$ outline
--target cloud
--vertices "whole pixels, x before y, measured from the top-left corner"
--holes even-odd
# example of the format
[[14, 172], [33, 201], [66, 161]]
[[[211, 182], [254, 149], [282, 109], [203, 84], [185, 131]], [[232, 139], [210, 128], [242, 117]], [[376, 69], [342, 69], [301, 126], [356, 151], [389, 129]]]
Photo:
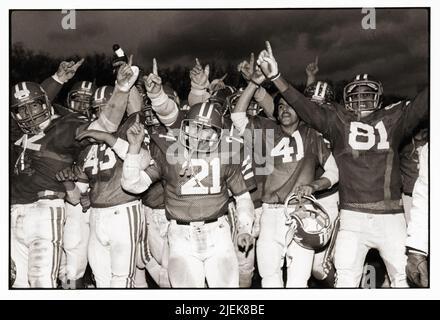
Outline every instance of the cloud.
[[248, 56], [251, 51], [257, 53], [263, 48], [265, 40], [270, 40], [282, 71], [293, 80], [304, 80], [304, 66], [315, 58], [315, 54], [320, 56], [320, 77], [339, 80], [351, 77], [358, 72], [374, 73], [392, 90], [400, 94], [414, 92], [420, 81], [426, 82], [429, 40], [428, 35], [428, 11], [424, 9], [376, 9], [377, 30], [363, 30], [361, 26], [363, 15], [360, 9], [261, 10], [201, 10], [77, 11], [77, 31], [65, 31], [60, 28], [60, 11], [16, 12], [12, 14], [12, 42], [22, 41], [29, 48], [61, 56], [99, 52], [110, 54], [112, 43], [119, 43], [127, 53], [133, 53], [138, 64], [149, 67], [153, 57], [157, 58], [160, 66], [167, 67], [177, 64], [192, 66], [194, 57], [199, 57], [201, 61], [215, 60], [221, 63], [237, 63]]

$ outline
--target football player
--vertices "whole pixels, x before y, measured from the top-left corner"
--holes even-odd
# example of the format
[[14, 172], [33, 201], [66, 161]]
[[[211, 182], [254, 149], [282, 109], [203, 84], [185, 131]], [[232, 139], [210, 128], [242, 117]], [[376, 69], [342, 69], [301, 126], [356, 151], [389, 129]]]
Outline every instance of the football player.
[[278, 65], [269, 42], [266, 42], [266, 49], [261, 52], [257, 61], [265, 76], [271, 80], [304, 121], [323, 134], [333, 147], [335, 158], [341, 174], [339, 187], [341, 207], [340, 220], [340, 228], [336, 242], [335, 255], [335, 264], [337, 272], [336, 287], [358, 287], [366, 254], [370, 248], [377, 248], [384, 261], [393, 287], [407, 287], [405, 270], [406, 262], [405, 250], [406, 226], [401, 200], [401, 181], [399, 167], [398, 147], [404, 138], [411, 135], [419, 123], [428, 116], [428, 90], [421, 91], [413, 102], [405, 101], [382, 108], [381, 101], [383, 90], [381, 83], [373, 80], [366, 74], [358, 75], [344, 89], [344, 107], [335, 104], [334, 110], [323, 108], [312, 102], [286, 82], [279, 72]]
[[[261, 215], [261, 198], [257, 188], [257, 181], [254, 175], [251, 158], [247, 156], [246, 147], [242, 138], [238, 135], [238, 131], [234, 126], [230, 118], [230, 112], [241, 93], [237, 91], [234, 87], [226, 85], [223, 81], [226, 75], [219, 79], [214, 79], [210, 84], [208, 80], [208, 88], [202, 90], [206, 85], [205, 77], [206, 73], [202, 72], [197, 58], [196, 64], [190, 73], [191, 85], [191, 90], [189, 100], [193, 103], [202, 103], [207, 101], [214, 102], [218, 102], [219, 110], [224, 119], [225, 137], [224, 141], [228, 143], [228, 148], [232, 150], [240, 150], [240, 153], [234, 152], [233, 155], [240, 155], [239, 159], [232, 160], [242, 164], [242, 173], [254, 204], [255, 211], [255, 215]], [[235, 203], [232, 197], [229, 206], [229, 221], [231, 225], [231, 230], [239, 266], [239, 286], [242, 288], [251, 288], [254, 271], [255, 257], [255, 238], [258, 233], [258, 225], [254, 223], [252, 230], [252, 242], [248, 250], [243, 250], [243, 248], [237, 245], [238, 233], [239, 230], [235, 227], [238, 223]], [[253, 221], [259, 221], [257, 218]]]
[[[84, 287], [83, 278], [87, 265], [87, 249], [89, 234], [89, 214], [88, 210], [83, 210], [83, 206], [79, 204], [74, 205], [66, 201], [65, 205], [66, 219], [64, 227], [63, 250], [60, 267], [59, 277], [63, 288], [80, 288]], [[96, 87], [91, 81], [78, 81], [72, 87], [67, 95], [66, 104], [67, 110], [82, 114], [91, 120], [96, 118], [92, 111], [91, 106], [92, 100]], [[64, 183], [69, 183], [65, 180]]]
[[[128, 118], [119, 129], [116, 136], [103, 132], [89, 130], [81, 133], [77, 139], [90, 138], [104, 143], [92, 146], [84, 164], [84, 169], [87, 174], [91, 191], [91, 235], [89, 247], [89, 259], [98, 287], [135, 287], [135, 281], [139, 288], [141, 281], [136, 278], [142, 276], [142, 271], [137, 273], [135, 277], [136, 266], [144, 268], [150, 257], [141, 246], [147, 231], [144, 216], [144, 211], [141, 207], [140, 195], [128, 193], [121, 189], [122, 164], [128, 148], [128, 144], [126, 134], [128, 129], [135, 121], [139, 121], [139, 114], [144, 104], [144, 101], [134, 86], [130, 93], [127, 108]], [[154, 59], [153, 66], [153, 73], [146, 77], [147, 94], [152, 102], [152, 106], [161, 121], [171, 125], [176, 121], [178, 107], [172, 99], [165, 95], [161, 83], [161, 79], [157, 73], [157, 65]], [[136, 257], [140, 254], [146, 257]], [[143, 285], [147, 285], [144, 280]]]
[[227, 216], [229, 198], [228, 187], [236, 197], [240, 234], [238, 238], [238, 245], [245, 247], [249, 246], [253, 214], [252, 202], [242, 175], [240, 165], [231, 165], [229, 152], [225, 155], [218, 149], [222, 134], [222, 118], [215, 101], [193, 105], [182, 123], [178, 140], [170, 141], [157, 148], [150, 148], [154, 163], [143, 171], [141, 166], [139, 153], [143, 139], [144, 131], [140, 124], [133, 125], [127, 133], [130, 145], [124, 164], [123, 176], [121, 181], [123, 188], [134, 193], [144, 192], [154, 181], [162, 181], [165, 189], [165, 205], [167, 218], [171, 220], [168, 230], [169, 255], [168, 270], [170, 282], [173, 287], [205, 287], [205, 280], [209, 287], [238, 287], [239, 283], [237, 258], [234, 249]]
[[[15, 177], [11, 181], [11, 254], [17, 269], [17, 277], [13, 287], [56, 287], [61, 254], [65, 216], [64, 198], [66, 191], [64, 184], [56, 180], [56, 173], [74, 163], [83, 146], [74, 139], [77, 132], [88, 127], [103, 130], [114, 131], [122, 117], [120, 110], [122, 102], [126, 99], [126, 86], [130, 79], [128, 74], [122, 72], [119, 84], [112, 101], [97, 120], [90, 124], [84, 116], [74, 113], [53, 120], [49, 97], [39, 85], [31, 82], [20, 82], [11, 88], [11, 114], [25, 135], [14, 144], [18, 155], [15, 165]], [[62, 62], [56, 74], [44, 82], [45, 88], [53, 94], [61, 89], [62, 84], [71, 79], [83, 61], [76, 62]]]
[[[335, 93], [332, 86], [328, 83], [324, 81], [316, 81], [315, 77], [318, 71], [318, 57], [316, 57], [315, 62], [311, 63], [306, 67], [307, 79], [307, 86], [303, 94], [312, 101], [324, 108], [333, 108], [332, 104], [335, 99]], [[314, 278], [320, 281], [324, 285], [330, 287], [334, 287], [335, 277], [335, 271], [333, 262], [334, 246], [334, 236], [331, 242], [327, 248], [315, 254], [312, 271]], [[339, 203], [338, 182], [329, 189], [316, 193], [315, 196], [319, 204], [323, 206], [330, 217], [332, 223], [335, 227], [334, 233], [336, 236], [339, 212]], [[330, 151], [332, 151], [329, 140], [323, 139]], [[318, 169], [316, 177], [319, 177], [322, 173], [322, 169]]]
[[[257, 243], [257, 261], [263, 287], [284, 287], [282, 269], [285, 257], [287, 260], [287, 287], [307, 287], [307, 282], [310, 277], [315, 251], [295, 242], [287, 241], [289, 227], [285, 213], [284, 202], [288, 196], [293, 190], [297, 193], [308, 196], [317, 191], [329, 188], [338, 180], [338, 171], [330, 152], [318, 133], [301, 122], [292, 108], [278, 95], [274, 102], [277, 122], [263, 117], [249, 117], [246, 112], [249, 104], [257, 89], [265, 79], [264, 75], [255, 67], [251, 79], [238, 101], [231, 116], [235, 126], [244, 137], [246, 145], [252, 145], [254, 149], [253, 154], [259, 163], [266, 154], [266, 167], [258, 170], [260, 175], [266, 175], [262, 196], [262, 212], [260, 224], [260, 234]], [[320, 179], [315, 180], [315, 171], [320, 165], [326, 171]], [[261, 141], [256, 140], [258, 136], [262, 137]], [[322, 230], [323, 237], [327, 231]]]

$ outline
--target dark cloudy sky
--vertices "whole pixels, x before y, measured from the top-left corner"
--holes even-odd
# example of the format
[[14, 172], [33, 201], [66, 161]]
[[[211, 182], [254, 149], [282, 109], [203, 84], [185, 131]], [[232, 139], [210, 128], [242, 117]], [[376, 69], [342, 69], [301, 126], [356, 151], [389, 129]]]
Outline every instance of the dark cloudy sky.
[[135, 62], [149, 70], [153, 56], [158, 59], [159, 67], [177, 64], [191, 66], [195, 57], [205, 60], [229, 61], [236, 64], [253, 51], [257, 54], [264, 47], [264, 40], [270, 40], [281, 70], [288, 78], [295, 82], [305, 81], [305, 64], [314, 60], [315, 55], [319, 55], [320, 77], [338, 80], [349, 78], [358, 73], [371, 73], [382, 81], [387, 92], [409, 96], [415, 94], [417, 87], [427, 82], [429, 55], [428, 11], [424, 9], [376, 9], [376, 30], [363, 30], [361, 24], [363, 16], [360, 9], [340, 10], [220, 10], [144, 11], [76, 11], [76, 30], [62, 30], [61, 25], [62, 11], [16, 11], [11, 16], [11, 43], [22, 42], [26, 48], [50, 53], [55, 56], [65, 56], [95, 52], [106, 52], [110, 54], [112, 43], [119, 43], [126, 52], [135, 54]]

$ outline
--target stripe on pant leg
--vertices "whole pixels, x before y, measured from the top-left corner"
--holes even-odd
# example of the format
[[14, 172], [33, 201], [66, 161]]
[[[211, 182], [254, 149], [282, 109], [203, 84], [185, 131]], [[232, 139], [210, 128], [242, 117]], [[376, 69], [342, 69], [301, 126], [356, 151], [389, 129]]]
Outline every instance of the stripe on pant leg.
[[133, 253], [132, 262], [133, 260], [132, 271], [130, 278], [131, 284], [133, 288], [134, 286], [135, 281], [134, 278], [135, 278], [136, 266], [137, 246], [140, 238], [140, 228], [141, 224], [140, 215], [139, 204], [135, 204], [137, 205], [132, 206], [132, 208], [134, 215], [134, 232]]
[[56, 251], [57, 256], [56, 259], [56, 264], [55, 269], [56, 267], [54, 278], [55, 284], [56, 282], [59, 274], [59, 270], [61, 261], [61, 249], [62, 245], [61, 242], [63, 238], [63, 227], [64, 215], [64, 211], [62, 207], [57, 207], [57, 218], [56, 222], [57, 228], [57, 238], [55, 243], [54, 244]]
[[129, 230], [131, 246], [130, 251], [130, 258], [129, 271], [129, 275], [126, 280], [126, 285], [127, 289], [129, 287], [129, 283], [130, 275], [132, 269], [132, 265], [133, 247], [133, 229], [132, 225], [130, 208], [128, 206], [127, 208], [127, 212], [129, 223]]
[[[56, 265], [55, 261], [56, 255], [55, 246], [53, 246], [52, 259], [51, 278], [52, 283], [52, 287], [54, 287], [57, 285], [54, 282], [55, 267]], [[51, 217], [51, 225], [52, 237], [52, 241], [55, 239], [56, 235], [56, 228], [55, 223], [54, 208], [52, 207], [50, 207]]]

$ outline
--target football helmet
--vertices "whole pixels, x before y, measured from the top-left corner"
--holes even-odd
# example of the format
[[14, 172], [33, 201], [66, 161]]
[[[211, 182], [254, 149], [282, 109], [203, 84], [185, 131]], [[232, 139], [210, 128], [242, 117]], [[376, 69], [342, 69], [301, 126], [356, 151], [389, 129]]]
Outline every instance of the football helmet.
[[307, 86], [303, 94], [313, 102], [318, 103], [319, 105], [332, 102], [335, 100], [335, 93], [332, 86], [328, 83], [323, 81], [317, 81]]
[[228, 110], [227, 101], [228, 98], [235, 94], [237, 90], [234, 87], [230, 86], [225, 86], [224, 88], [214, 91], [211, 95], [209, 99], [210, 101], [217, 102], [219, 105], [219, 109], [222, 114], [226, 114]]
[[153, 109], [152, 108], [151, 104], [145, 104], [142, 110], [144, 112], [145, 116], [145, 124], [147, 127], [158, 126], [160, 125], [160, 122], [157, 117]]
[[91, 103], [91, 113], [93, 118], [94, 118], [98, 117], [102, 107], [106, 105], [109, 101], [113, 93], [114, 89], [114, 87], [110, 86], [102, 86], [95, 90], [95, 92], [93, 95]]
[[223, 126], [223, 117], [219, 110], [220, 106], [219, 102], [210, 101], [196, 104], [190, 108], [184, 120], [182, 120], [179, 137], [179, 141], [191, 152], [211, 152], [216, 150], [221, 139]]
[[[238, 101], [244, 90], [240, 89], [235, 93], [227, 98], [226, 101], [226, 106], [225, 115], [230, 115], [233, 111]], [[263, 111], [263, 108], [253, 99], [252, 99], [249, 104], [249, 105], [247, 109], [247, 114], [252, 117], [253, 117], [259, 114]]]
[[20, 82], [11, 88], [10, 101], [10, 111], [13, 118], [24, 133], [31, 134], [37, 134], [44, 130], [50, 122], [52, 114], [52, 109], [46, 93], [38, 83], [30, 82]]
[[89, 116], [90, 109], [91, 105], [92, 96], [96, 89], [96, 86], [92, 82], [88, 81], [79, 81], [74, 84], [69, 92], [67, 96], [67, 107], [72, 110], [83, 114]]
[[[286, 218], [286, 224], [290, 226], [286, 236], [286, 246], [289, 246], [292, 240], [302, 247], [311, 250], [319, 250], [326, 246], [332, 235], [332, 224], [329, 216], [325, 209], [321, 206], [313, 196], [302, 196], [292, 193], [286, 197], [284, 205], [284, 211]], [[291, 207], [293, 203], [294, 208]]]
[[355, 77], [353, 81], [347, 84], [344, 88], [343, 96], [345, 107], [347, 110], [358, 113], [365, 111], [373, 111], [378, 109], [381, 107], [383, 90], [382, 84], [378, 81], [373, 80], [371, 76], [367, 74], [360, 74]]
[[162, 86], [163, 90], [168, 97], [175, 102], [178, 108], [180, 108], [180, 100], [176, 91], [171, 88], [171, 87], [167, 85], [164, 85]]

